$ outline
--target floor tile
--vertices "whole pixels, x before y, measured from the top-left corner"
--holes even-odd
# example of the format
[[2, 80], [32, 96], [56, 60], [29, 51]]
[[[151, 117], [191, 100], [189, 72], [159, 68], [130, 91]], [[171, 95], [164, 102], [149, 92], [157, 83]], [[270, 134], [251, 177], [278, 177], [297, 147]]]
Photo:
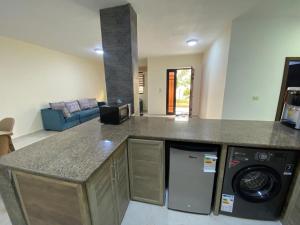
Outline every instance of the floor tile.
[[10, 221], [9, 217], [7, 213], [3, 202], [1, 196], [0, 197], [0, 225], [12, 225]]
[[122, 223], [122, 225], [281, 225], [280, 221], [261, 221], [245, 219], [237, 218], [226, 216], [221, 215], [217, 216], [212, 215], [202, 215], [190, 213], [186, 213], [173, 210], [168, 210], [166, 206], [162, 206], [164, 207], [132, 201], [131, 201], [128, 208]]
[[12, 139], [13, 143], [16, 150], [20, 149], [31, 144], [49, 137], [54, 135], [58, 133], [59, 132], [53, 131], [49, 131], [42, 130], [26, 135], [15, 138]]

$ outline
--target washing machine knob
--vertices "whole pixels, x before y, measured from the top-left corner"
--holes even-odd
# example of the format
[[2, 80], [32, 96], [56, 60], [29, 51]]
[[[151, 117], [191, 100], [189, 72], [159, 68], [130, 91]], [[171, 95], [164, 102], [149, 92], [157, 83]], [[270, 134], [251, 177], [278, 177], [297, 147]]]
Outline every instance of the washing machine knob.
[[256, 155], [256, 160], [262, 161], [266, 161], [270, 159], [270, 157], [268, 153], [264, 152], [257, 152]]

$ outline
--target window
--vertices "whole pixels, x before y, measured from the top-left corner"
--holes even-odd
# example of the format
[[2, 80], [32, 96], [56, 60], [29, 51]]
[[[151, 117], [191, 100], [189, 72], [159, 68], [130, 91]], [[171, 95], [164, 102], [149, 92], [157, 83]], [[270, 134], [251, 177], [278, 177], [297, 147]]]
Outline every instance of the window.
[[144, 94], [144, 88], [145, 84], [144, 79], [145, 75], [144, 72], [139, 72], [139, 94]]

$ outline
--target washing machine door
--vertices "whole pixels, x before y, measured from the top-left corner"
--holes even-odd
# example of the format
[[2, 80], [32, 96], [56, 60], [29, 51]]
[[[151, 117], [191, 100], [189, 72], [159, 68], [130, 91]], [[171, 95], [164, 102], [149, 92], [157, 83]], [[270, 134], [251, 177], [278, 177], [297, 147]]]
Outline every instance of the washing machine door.
[[269, 200], [275, 197], [279, 192], [281, 188], [281, 184], [280, 175], [273, 169], [269, 167], [265, 166], [250, 166], [242, 169], [234, 176], [232, 184], [234, 192], [243, 199], [250, 202], [264, 202]]

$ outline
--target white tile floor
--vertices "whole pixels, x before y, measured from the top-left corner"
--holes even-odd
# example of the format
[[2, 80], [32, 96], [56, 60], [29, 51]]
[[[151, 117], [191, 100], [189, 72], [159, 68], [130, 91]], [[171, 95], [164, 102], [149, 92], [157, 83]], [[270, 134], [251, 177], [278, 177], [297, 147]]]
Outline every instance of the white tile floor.
[[11, 223], [9, 217], [7, 213], [3, 202], [1, 196], [0, 197], [0, 225], [11, 225]]
[[159, 206], [131, 201], [122, 223], [122, 225], [282, 225], [279, 221], [274, 222], [270, 221], [262, 221], [243, 219], [220, 215], [219, 216], [209, 215], [201, 215], [189, 213], [180, 212], [172, 210], [168, 210], [166, 206], [163, 207]]
[[[163, 207], [159, 206], [131, 201], [122, 223], [122, 225], [281, 225], [281, 223], [277, 221], [276, 222], [262, 221], [250, 220], [230, 217], [228, 216], [200, 215], [188, 213], [180, 212], [172, 210], [168, 210], [166, 206]], [[53, 135], [58, 132], [39, 131], [32, 134], [17, 138], [12, 140], [17, 150], [25, 146], [43, 139]], [[2, 200], [0, 196], [0, 225], [12, 225], [9, 218]]]
[[15, 138], [12, 139], [15, 149], [17, 150], [24, 147], [29, 145], [33, 143], [41, 140], [56, 134], [60, 132], [53, 131], [49, 131], [42, 130], [26, 135]]

